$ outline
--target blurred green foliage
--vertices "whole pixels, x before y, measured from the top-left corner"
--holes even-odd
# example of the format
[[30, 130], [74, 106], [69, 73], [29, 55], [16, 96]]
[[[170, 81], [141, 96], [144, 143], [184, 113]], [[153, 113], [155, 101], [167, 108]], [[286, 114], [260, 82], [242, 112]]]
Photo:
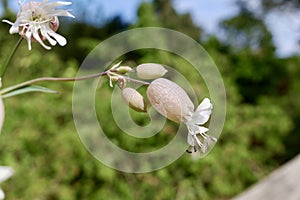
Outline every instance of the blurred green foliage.
[[[222, 23], [223, 30], [229, 37], [226, 43], [212, 36], [201, 42], [216, 63], [223, 77], [227, 94], [227, 118], [223, 132], [216, 146], [207, 157], [194, 162], [187, 153], [169, 166], [154, 172], [142, 174], [133, 174], [123, 173], [104, 166], [90, 155], [81, 142], [75, 128], [72, 113], [72, 83], [43, 83], [42, 86], [63, 92], [58, 95], [33, 93], [5, 99], [5, 123], [0, 140], [0, 164], [12, 166], [17, 173], [1, 186], [5, 191], [8, 199], [61, 199], [65, 200], [78, 199], [212, 199], [227, 199], [239, 193], [294, 156], [299, 153], [300, 139], [300, 109], [298, 105], [300, 100], [299, 87], [300, 81], [299, 56], [292, 56], [288, 58], [278, 58], [275, 54], [271, 34], [261, 20], [242, 10], [238, 15]], [[4, 87], [30, 79], [43, 76], [66, 77], [73, 77], [85, 56], [101, 41], [116, 33], [130, 28], [148, 26], [159, 26], [178, 30], [199, 41], [203, 30], [193, 25], [190, 15], [178, 15], [172, 7], [170, 1], [158, 0], [153, 3], [142, 3], [138, 11], [138, 19], [136, 23], [128, 25], [123, 23], [117, 16], [101, 28], [97, 28], [81, 23], [66, 24], [61, 30], [69, 42], [65, 48], [55, 47], [50, 52], [35, 44], [32, 51], [28, 51], [24, 42], [3, 79]], [[162, 146], [173, 137], [172, 133], [178, 128], [176, 124], [168, 122], [163, 132], [153, 138], [138, 142], [122, 136], [113, 121], [109, 105], [111, 90], [106, 79], [97, 92], [100, 98], [96, 106], [104, 114], [102, 118], [106, 131], [116, 142], [134, 151], [140, 151]], [[208, 95], [207, 91], [194, 74], [187, 62], [173, 55], [162, 52], [153, 52], [149, 50], [133, 53], [125, 56], [126, 62], [132, 66], [145, 62], [159, 62], [175, 68], [188, 77], [200, 99]], [[13, 45], [17, 42], [18, 37], [8, 35], [9, 26], [0, 23], [0, 40], [1, 44], [0, 63], [3, 63]], [[141, 123], [147, 122], [147, 117], [133, 114], [137, 121]], [[10, 13], [5, 18], [15, 18]]]

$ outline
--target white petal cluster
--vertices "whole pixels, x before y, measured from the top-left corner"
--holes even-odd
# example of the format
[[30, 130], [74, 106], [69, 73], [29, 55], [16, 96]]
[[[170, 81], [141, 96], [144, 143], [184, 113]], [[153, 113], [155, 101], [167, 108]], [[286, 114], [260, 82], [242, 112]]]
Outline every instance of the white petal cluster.
[[56, 33], [58, 28], [59, 24], [58, 16], [63, 16], [70, 17], [74, 18], [74, 16], [66, 10], [60, 9], [55, 9], [56, 7], [61, 6], [71, 5], [73, 3], [69, 2], [58, 1], [56, 2], [48, 2], [48, 0], [43, 0], [42, 2], [36, 1], [31, 1], [23, 5], [19, 0], [20, 10], [14, 23], [7, 20], [2, 21], [12, 25], [9, 31], [10, 34], [18, 33], [27, 40], [28, 44], [28, 50], [32, 50], [31, 43], [37, 41], [46, 49], [50, 51], [51, 47], [46, 45], [43, 41], [46, 40], [54, 47], [57, 43], [61, 46], [65, 46], [67, 42], [64, 37]]
[[194, 106], [192, 102], [189, 97], [183, 89], [175, 83], [167, 79], [160, 78], [153, 81], [148, 87], [147, 92], [147, 96], [152, 106], [161, 114], [167, 118], [175, 122], [180, 123], [182, 122], [185, 123], [188, 129], [188, 135], [187, 140], [188, 144], [192, 147], [194, 152], [198, 151], [197, 150], [197, 146], [199, 146], [202, 153], [206, 153], [208, 149], [216, 140], [215, 138], [206, 134], [209, 129], [203, 126], [209, 119], [212, 111], [213, 106], [208, 98], [204, 99], [194, 112]]
[[[200, 125], [204, 125], [209, 119], [212, 111], [213, 106], [208, 98], [205, 98], [200, 104], [196, 110], [191, 117], [187, 119], [186, 124], [186, 125], [188, 129], [188, 142], [193, 148], [194, 146], [194, 151], [196, 151], [195, 147], [198, 145], [203, 153], [207, 152], [207, 148], [212, 144], [210, 143], [217, 142], [215, 138], [206, 134], [206, 133], [209, 129]], [[197, 137], [200, 136], [201, 140]]]
[[[1, 183], [9, 178], [14, 174], [14, 170], [10, 167], [4, 166], [0, 166], [0, 183]], [[3, 200], [5, 197], [5, 195], [2, 189], [0, 187], [0, 200]]]

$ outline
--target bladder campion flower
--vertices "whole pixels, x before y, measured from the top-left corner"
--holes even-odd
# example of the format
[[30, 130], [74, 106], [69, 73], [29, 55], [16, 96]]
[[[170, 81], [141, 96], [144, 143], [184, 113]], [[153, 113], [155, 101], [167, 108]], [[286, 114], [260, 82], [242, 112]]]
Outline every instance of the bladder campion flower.
[[[0, 166], [0, 183], [6, 180], [11, 177], [14, 173], [14, 170], [10, 167], [4, 166]], [[3, 200], [5, 197], [5, 195], [2, 189], [0, 187], [0, 200]]]
[[70, 5], [73, 3], [69, 2], [58, 1], [56, 2], [48, 2], [48, 0], [43, 0], [42, 2], [36, 1], [31, 1], [23, 5], [20, 0], [19, 1], [20, 10], [18, 14], [16, 21], [13, 23], [7, 20], [1, 20], [13, 26], [9, 30], [9, 34], [19, 33], [22, 37], [26, 39], [28, 43], [28, 49], [31, 50], [31, 42], [39, 42], [45, 49], [49, 50], [52, 48], [46, 45], [45, 45], [43, 41], [46, 40], [54, 47], [57, 43], [61, 46], [65, 46], [67, 42], [64, 37], [56, 33], [59, 26], [58, 16], [65, 16], [74, 18], [74, 16], [66, 10], [58, 9], [54, 9], [58, 6]]
[[[160, 78], [155, 80], [151, 83], [147, 89], [147, 96], [150, 102], [155, 109], [161, 114], [167, 118], [175, 122], [180, 123], [182, 122], [185, 123], [188, 129], [188, 135], [187, 140], [189, 145], [193, 148], [195, 153], [197, 150], [196, 145], [198, 145], [203, 153], [207, 153], [207, 149], [213, 142], [217, 142], [215, 138], [206, 134], [209, 129], [201, 125], [205, 124], [208, 120], [210, 116], [213, 106], [208, 98], [205, 98], [194, 112], [194, 105], [184, 90], [180, 86], [173, 82], [167, 79]], [[197, 136], [201, 136], [200, 138]]]
[[[189, 134], [188, 135], [188, 142], [193, 148], [194, 146], [194, 151], [196, 151], [195, 147], [197, 143], [201, 149], [202, 152], [205, 153], [210, 145], [216, 142], [216, 138], [213, 137], [206, 134], [206, 132], [210, 130], [209, 129], [200, 125], [204, 124], [208, 121], [212, 111], [213, 107], [213, 106], [208, 98], [205, 98], [200, 104], [197, 108], [195, 112], [190, 116], [188, 116], [186, 122], [185, 122], [188, 129]], [[198, 133], [201, 137], [202, 139], [202, 143], [197, 136], [198, 136]]]
[[144, 79], [153, 79], [162, 77], [167, 71], [162, 65], [154, 63], [143, 63], [145, 64], [141, 64], [136, 67], [136, 73], [139, 78]]

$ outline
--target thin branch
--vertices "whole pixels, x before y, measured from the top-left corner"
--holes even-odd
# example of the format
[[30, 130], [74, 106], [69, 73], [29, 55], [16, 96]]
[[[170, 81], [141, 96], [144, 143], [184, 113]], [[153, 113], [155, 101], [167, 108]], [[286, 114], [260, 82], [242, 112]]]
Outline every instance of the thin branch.
[[4, 64], [1, 68], [0, 75], [0, 77], [3, 77], [5, 73], [7, 68], [13, 57], [16, 52], [16, 51], [20, 45], [23, 39], [21, 36], [20, 38], [12, 50], [10, 54]]
[[[104, 72], [88, 75], [79, 77], [71, 78], [63, 78], [47, 77], [43, 77], [30, 80], [4, 89], [0, 91], [1, 96], [2, 95], [17, 89], [20, 88], [24, 87], [28, 85], [31, 85], [35, 83], [42, 82], [61, 82], [76, 81], [80, 81], [98, 77], [108, 75], [112, 72], [116, 71], [114, 70], [109, 70]], [[147, 82], [134, 79], [127, 77], [123, 76], [121, 77], [131, 82], [135, 82], [144, 85], [149, 85], [149, 83]]]

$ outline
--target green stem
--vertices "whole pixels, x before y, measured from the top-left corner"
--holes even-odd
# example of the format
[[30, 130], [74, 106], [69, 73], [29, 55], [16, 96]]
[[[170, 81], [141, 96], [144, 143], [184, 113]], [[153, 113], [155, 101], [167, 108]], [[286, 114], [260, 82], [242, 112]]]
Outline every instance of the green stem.
[[[27, 81], [4, 89], [0, 91], [0, 95], [2, 95], [17, 89], [20, 88], [30, 85], [34, 83], [41, 82], [47, 82], [45, 81], [52, 82], [59, 82], [76, 81], [87, 80], [87, 79], [100, 77], [101, 76], [107, 75], [112, 71], [110, 70], [104, 72], [88, 75], [79, 77], [71, 78], [64, 78], [46, 77], [38, 78]], [[127, 77], [123, 77], [127, 80], [133, 82], [139, 83], [145, 85], [149, 85], [149, 83], [147, 82], [142, 81], [134, 79]]]
[[21, 36], [20, 38], [12, 50], [9, 56], [4, 64], [1, 69], [0, 73], [0, 77], [3, 77], [5, 73], [7, 68], [13, 57], [16, 52], [16, 51], [20, 45], [23, 39]]

